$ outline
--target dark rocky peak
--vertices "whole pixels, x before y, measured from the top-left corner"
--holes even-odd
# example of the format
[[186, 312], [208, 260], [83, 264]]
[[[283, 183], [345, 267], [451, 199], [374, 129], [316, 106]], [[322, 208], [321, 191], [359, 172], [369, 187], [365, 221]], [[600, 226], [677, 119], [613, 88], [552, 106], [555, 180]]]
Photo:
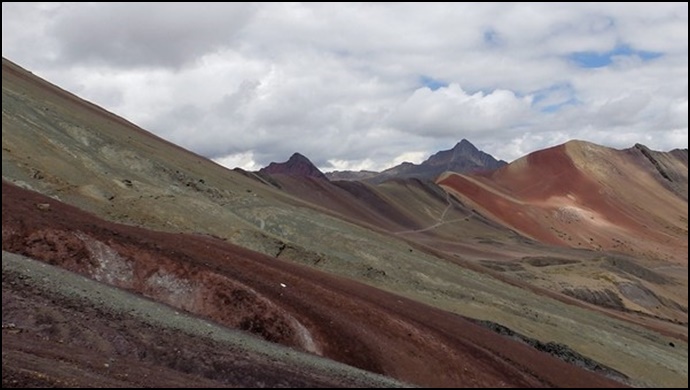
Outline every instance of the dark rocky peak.
[[477, 149], [472, 143], [465, 139], [463, 139], [452, 148], [453, 149], [441, 151], [433, 155], [421, 164], [423, 166], [442, 166], [449, 170], [455, 170], [470, 171], [476, 169], [480, 169], [491, 170], [499, 168], [507, 163], [506, 162], [497, 160], [490, 155]]
[[458, 143], [457, 143], [453, 149], [453, 151], [459, 152], [470, 153], [476, 153], [480, 152], [471, 142], [465, 139], [463, 139]]
[[271, 175], [279, 174], [283, 175], [299, 177], [309, 177], [328, 180], [326, 176], [306, 157], [299, 153], [294, 153], [289, 159], [288, 161], [281, 163], [272, 162], [266, 167], [261, 169], [259, 172]]

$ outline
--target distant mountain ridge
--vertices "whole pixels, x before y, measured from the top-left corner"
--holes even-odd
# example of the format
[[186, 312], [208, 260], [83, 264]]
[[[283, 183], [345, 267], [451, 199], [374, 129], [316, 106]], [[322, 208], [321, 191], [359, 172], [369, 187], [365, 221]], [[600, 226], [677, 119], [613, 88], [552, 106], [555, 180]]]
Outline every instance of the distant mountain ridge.
[[399, 178], [414, 178], [426, 180], [433, 180], [443, 173], [449, 171], [460, 173], [471, 173], [481, 171], [491, 171], [507, 165], [506, 161], [496, 159], [489, 154], [479, 150], [469, 140], [463, 139], [451, 149], [439, 151], [420, 164], [415, 164], [407, 162], [385, 170], [377, 174], [373, 174], [369, 171], [363, 172], [342, 171], [326, 173], [327, 177], [332, 180], [362, 180], [377, 184], [389, 180]]

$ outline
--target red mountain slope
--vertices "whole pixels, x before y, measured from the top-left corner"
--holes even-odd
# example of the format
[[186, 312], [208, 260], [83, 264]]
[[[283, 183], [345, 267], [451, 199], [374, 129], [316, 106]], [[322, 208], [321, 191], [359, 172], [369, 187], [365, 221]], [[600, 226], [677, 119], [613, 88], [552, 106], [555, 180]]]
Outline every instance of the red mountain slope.
[[687, 165], [670, 153], [663, 154], [664, 166], [654, 162], [638, 147], [627, 150], [615, 150], [580, 141], [572, 141], [565, 144], [533, 153], [493, 172], [482, 175], [463, 175], [446, 173], [437, 182], [445, 188], [505, 225], [539, 241], [565, 246], [613, 250], [665, 259], [674, 262], [687, 264], [688, 204], [678, 190], [679, 186], [670, 184], [668, 177], [687, 183]]

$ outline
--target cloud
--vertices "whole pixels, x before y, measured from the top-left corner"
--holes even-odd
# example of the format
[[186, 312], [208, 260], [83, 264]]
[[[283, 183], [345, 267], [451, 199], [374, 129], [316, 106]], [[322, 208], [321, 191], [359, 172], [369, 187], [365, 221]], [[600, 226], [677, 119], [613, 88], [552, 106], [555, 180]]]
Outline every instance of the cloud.
[[346, 160], [332, 159], [328, 161], [327, 167], [332, 171], [353, 171], [372, 170], [376, 168], [375, 162], [368, 158], [360, 161], [354, 162]]
[[138, 67], [164, 67], [177, 68], [196, 61], [201, 57], [217, 50], [235, 45], [237, 35], [250, 20], [256, 7], [245, 3], [167, 3], [163, 5], [155, 3], [70, 3], [62, 6], [48, 30], [55, 38], [61, 51], [59, 60], [68, 63], [81, 62], [92, 63], [103, 66]]
[[[286, 159], [297, 150], [323, 168], [363, 167], [382, 170], [406, 156], [427, 156], [466, 138], [498, 158], [510, 160], [537, 149], [575, 138], [624, 148], [640, 141], [655, 149], [687, 147], [688, 4], [633, 4], [585, 3], [552, 5], [531, 3], [499, 4], [420, 4], [350, 3], [342, 4], [276, 3], [267, 4], [163, 3], [3, 3], [3, 55], [57, 84], [106, 107], [165, 138], [228, 165], [254, 167]], [[574, 60], [584, 53], [599, 61], [594, 69]]]
[[504, 90], [495, 90], [489, 93], [479, 91], [470, 95], [457, 84], [451, 84], [447, 87], [439, 88], [433, 92], [427, 87], [419, 88], [395, 110], [390, 119], [390, 124], [407, 132], [421, 134], [434, 137], [445, 137], [454, 136], [462, 139], [462, 134], [473, 135], [479, 133], [494, 133], [524, 125], [531, 115], [532, 96], [518, 97], [512, 91]]
[[238, 153], [216, 158], [215, 157], [214, 161], [219, 164], [228, 167], [240, 167], [246, 170], [252, 171], [256, 171], [263, 167], [256, 163], [252, 152], [247, 152], [245, 153]]

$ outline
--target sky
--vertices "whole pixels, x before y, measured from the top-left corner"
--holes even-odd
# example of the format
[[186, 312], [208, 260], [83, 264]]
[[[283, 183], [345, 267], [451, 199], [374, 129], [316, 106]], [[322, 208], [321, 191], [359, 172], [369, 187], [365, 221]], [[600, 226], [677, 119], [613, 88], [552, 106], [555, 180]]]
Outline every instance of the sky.
[[273, 161], [286, 161], [293, 152], [301, 152], [324, 171], [353, 169], [379, 170], [407, 161], [418, 163], [438, 150], [449, 149], [464, 138], [499, 159], [511, 161], [533, 151], [576, 139], [624, 149], [639, 142], [659, 151], [688, 147], [688, 3], [440, 3], [434, 4], [332, 3], [2, 3], [2, 55], [56, 84], [115, 113], [164, 138], [229, 167], [256, 169]]

